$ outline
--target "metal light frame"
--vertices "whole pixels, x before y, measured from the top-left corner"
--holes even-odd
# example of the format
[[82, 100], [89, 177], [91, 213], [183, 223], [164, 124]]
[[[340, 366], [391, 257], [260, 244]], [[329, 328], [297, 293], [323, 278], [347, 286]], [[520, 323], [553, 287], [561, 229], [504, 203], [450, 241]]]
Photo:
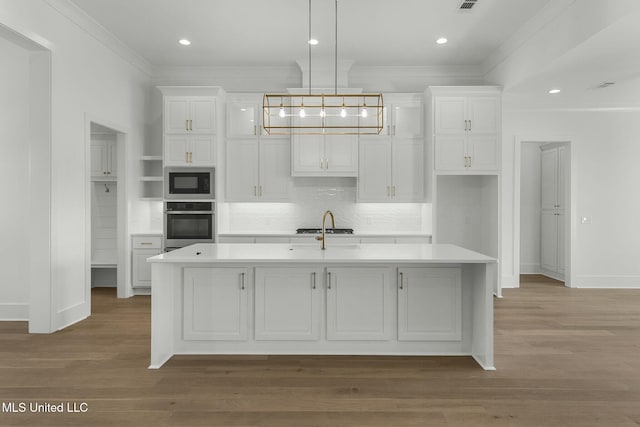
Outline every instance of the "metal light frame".
[[[312, 134], [331, 135], [358, 135], [363, 134], [376, 135], [382, 132], [384, 125], [384, 106], [382, 94], [367, 93], [363, 94], [337, 94], [337, 36], [338, 0], [335, 0], [335, 46], [334, 51], [335, 71], [335, 94], [312, 94], [311, 85], [311, 44], [308, 51], [309, 94], [264, 94], [263, 99], [263, 126], [267, 134], [272, 135]], [[311, 0], [309, 0], [309, 41], [311, 38]]]

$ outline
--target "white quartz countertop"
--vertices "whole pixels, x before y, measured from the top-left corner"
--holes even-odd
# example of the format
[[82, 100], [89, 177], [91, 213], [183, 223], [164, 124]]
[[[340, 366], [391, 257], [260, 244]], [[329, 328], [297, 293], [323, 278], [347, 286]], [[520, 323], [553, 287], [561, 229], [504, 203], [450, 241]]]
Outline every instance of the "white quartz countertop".
[[318, 244], [262, 244], [240, 243], [196, 244], [149, 258], [147, 262], [158, 263], [231, 263], [235, 264], [270, 263], [329, 263], [336, 264], [391, 263], [496, 263], [495, 259], [479, 253], [453, 245], [443, 244], [344, 244], [329, 245], [323, 251]]

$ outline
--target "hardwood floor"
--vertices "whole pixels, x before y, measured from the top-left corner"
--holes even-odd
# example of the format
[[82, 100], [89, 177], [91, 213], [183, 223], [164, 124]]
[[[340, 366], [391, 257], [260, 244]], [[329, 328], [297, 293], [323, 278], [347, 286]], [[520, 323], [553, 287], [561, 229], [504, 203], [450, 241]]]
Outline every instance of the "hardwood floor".
[[18, 403], [87, 404], [87, 413], [0, 413], [0, 425], [129, 425], [365, 426], [640, 426], [640, 290], [567, 289], [557, 282], [536, 277], [524, 277], [521, 289], [504, 289], [504, 299], [495, 300], [495, 328], [496, 372], [485, 372], [469, 357], [262, 357], [176, 356], [160, 370], [147, 370], [150, 341], [150, 297], [117, 300], [113, 289], [93, 289], [93, 314], [89, 319], [52, 335], [29, 335], [24, 322], [0, 322], [0, 401]]

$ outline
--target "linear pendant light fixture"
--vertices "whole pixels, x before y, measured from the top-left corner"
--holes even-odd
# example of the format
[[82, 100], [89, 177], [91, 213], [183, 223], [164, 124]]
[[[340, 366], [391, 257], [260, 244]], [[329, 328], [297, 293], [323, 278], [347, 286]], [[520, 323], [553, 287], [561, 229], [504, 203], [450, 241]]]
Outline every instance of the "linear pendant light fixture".
[[[335, 70], [334, 77], [335, 85], [333, 94], [313, 94], [311, 86], [311, 42], [308, 48], [308, 60], [309, 94], [264, 94], [263, 99], [263, 126], [268, 135], [278, 135], [307, 134], [338, 135], [379, 134], [383, 130], [384, 118], [384, 108], [382, 94], [364, 94], [338, 93], [337, 84], [338, 8], [338, 0], [335, 0], [335, 41], [334, 56]], [[311, 40], [311, 0], [309, 0], [309, 40]]]

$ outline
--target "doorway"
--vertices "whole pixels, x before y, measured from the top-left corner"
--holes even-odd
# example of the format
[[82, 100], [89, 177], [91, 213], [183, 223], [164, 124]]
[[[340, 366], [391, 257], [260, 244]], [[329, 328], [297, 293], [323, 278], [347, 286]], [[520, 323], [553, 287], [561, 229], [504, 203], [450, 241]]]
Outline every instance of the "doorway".
[[90, 299], [91, 289], [95, 287], [111, 287], [116, 289], [117, 298], [123, 298], [132, 296], [126, 279], [129, 266], [127, 262], [127, 224], [126, 149], [127, 134], [116, 125], [109, 124], [105, 121], [87, 117], [86, 126], [88, 180], [87, 193], [87, 267], [86, 271], [87, 295]]
[[560, 138], [556, 140], [522, 139], [516, 141], [514, 197], [515, 210], [514, 249], [514, 263], [518, 271], [516, 277], [520, 278], [524, 275], [541, 275], [563, 281], [565, 286], [571, 287], [572, 209], [573, 204], [571, 170], [571, 142]]

